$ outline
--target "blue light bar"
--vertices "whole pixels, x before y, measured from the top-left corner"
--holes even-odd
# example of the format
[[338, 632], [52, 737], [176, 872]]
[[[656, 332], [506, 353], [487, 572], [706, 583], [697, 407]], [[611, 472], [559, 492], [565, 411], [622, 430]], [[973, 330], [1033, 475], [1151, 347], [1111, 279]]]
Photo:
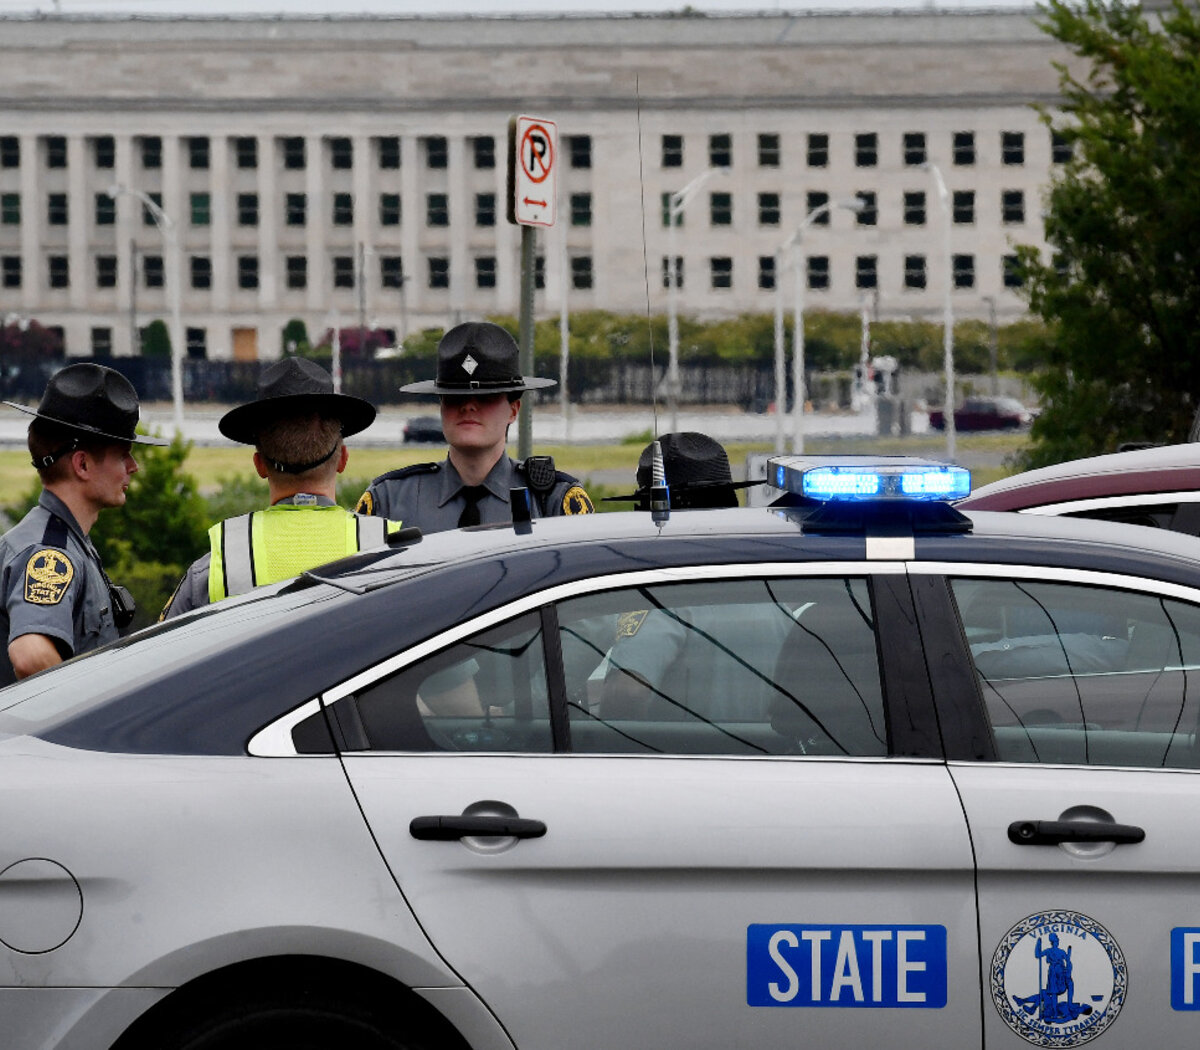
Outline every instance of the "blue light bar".
[[963, 498], [970, 494], [970, 474], [966, 469], [938, 462], [907, 457], [832, 456], [827, 457], [773, 457], [768, 463], [768, 476], [775, 487], [794, 494], [821, 501], [932, 501], [949, 502]]

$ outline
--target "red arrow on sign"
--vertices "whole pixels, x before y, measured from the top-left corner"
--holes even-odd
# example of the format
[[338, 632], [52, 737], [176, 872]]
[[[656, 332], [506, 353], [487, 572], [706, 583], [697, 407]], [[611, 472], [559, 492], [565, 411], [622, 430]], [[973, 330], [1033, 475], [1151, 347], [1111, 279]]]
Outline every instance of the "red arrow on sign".
[[522, 202], [527, 205], [538, 205], [542, 207], [547, 207], [547, 202], [545, 201], [532, 199], [527, 197], [525, 197]]

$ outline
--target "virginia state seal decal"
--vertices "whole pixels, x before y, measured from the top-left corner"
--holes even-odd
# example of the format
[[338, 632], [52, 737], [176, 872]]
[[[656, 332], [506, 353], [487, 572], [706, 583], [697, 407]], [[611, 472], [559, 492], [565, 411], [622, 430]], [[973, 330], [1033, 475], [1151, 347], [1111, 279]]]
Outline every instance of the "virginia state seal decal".
[[1116, 1019], [1124, 1003], [1129, 984], [1124, 954], [1111, 934], [1094, 919], [1079, 912], [1054, 910], [1028, 916], [1008, 931], [996, 949], [991, 962], [991, 986], [993, 1001], [1003, 1021], [1022, 1039], [1038, 1047], [1078, 1047], [1104, 1033]]

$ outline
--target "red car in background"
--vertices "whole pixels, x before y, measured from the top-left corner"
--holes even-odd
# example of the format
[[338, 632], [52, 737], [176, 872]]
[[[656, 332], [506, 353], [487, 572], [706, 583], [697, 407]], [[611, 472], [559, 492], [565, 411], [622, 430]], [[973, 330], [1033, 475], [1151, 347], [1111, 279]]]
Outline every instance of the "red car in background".
[[1170, 529], [1200, 536], [1200, 442], [1144, 448], [1066, 462], [1021, 473], [980, 487], [955, 505], [965, 510], [1006, 510], [1047, 515], [1058, 515], [1103, 519]]
[[[955, 430], [962, 431], [1012, 430], [1028, 427], [1034, 415], [1017, 399], [1009, 397], [972, 397], [965, 398], [962, 408], [955, 409], [954, 416]], [[942, 431], [945, 425], [944, 411], [939, 409], [929, 412], [929, 424], [932, 429]]]

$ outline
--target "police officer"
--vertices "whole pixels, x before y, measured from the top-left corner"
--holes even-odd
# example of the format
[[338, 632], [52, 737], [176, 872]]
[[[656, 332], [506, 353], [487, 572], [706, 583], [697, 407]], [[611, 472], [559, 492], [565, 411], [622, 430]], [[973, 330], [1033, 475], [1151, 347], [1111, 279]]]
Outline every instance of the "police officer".
[[0, 684], [8, 684], [114, 640], [133, 617], [133, 604], [126, 590], [112, 586], [88, 535], [101, 510], [124, 505], [130, 480], [139, 467], [131, 454], [132, 444], [164, 445], [164, 440], [136, 435], [140, 406], [133, 386], [119, 372], [93, 363], [78, 363], [63, 368], [52, 376], [36, 410], [9, 401], [4, 404], [34, 416], [28, 427], [28, 446], [43, 487], [37, 506], [0, 539], [0, 592], [3, 596], [3, 618], [7, 648], [0, 666]]
[[551, 457], [534, 457], [519, 463], [506, 456], [507, 429], [518, 416], [521, 392], [555, 385], [555, 380], [522, 377], [519, 373], [519, 351], [515, 340], [500, 326], [487, 322], [470, 322], [454, 327], [444, 335], [438, 346], [437, 379], [403, 385], [402, 392], [440, 395], [442, 428], [450, 449], [445, 461], [401, 468], [376, 478], [358, 502], [357, 511], [400, 520], [427, 533], [471, 525], [512, 521], [510, 489], [525, 487], [531, 492], [533, 517], [592, 513], [592, 502], [576, 479], [555, 469]]
[[210, 551], [192, 564], [159, 619], [165, 619], [252, 588], [294, 576], [307, 569], [386, 542], [386, 533], [399, 529], [399, 523], [354, 514], [336, 505], [336, 476], [345, 469], [349, 454], [343, 439], [367, 428], [375, 420], [376, 408], [363, 399], [334, 392], [330, 373], [308, 359], [287, 357], [267, 367], [260, 376], [256, 400], [232, 409], [219, 420], [220, 433], [234, 441], [255, 446], [253, 460], [259, 476], [268, 481], [269, 508], [221, 521], [210, 529]]

